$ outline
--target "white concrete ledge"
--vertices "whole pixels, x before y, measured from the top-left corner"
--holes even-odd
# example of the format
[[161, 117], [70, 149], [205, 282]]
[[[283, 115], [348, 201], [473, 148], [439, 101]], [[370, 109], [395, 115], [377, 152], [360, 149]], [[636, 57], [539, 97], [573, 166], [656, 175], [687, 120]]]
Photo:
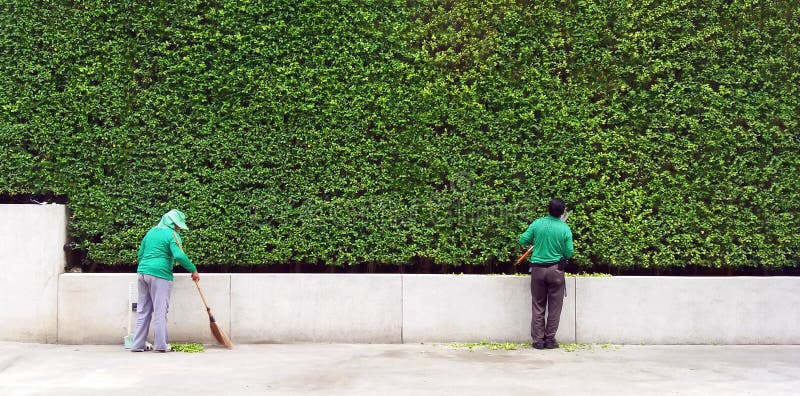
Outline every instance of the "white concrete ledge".
[[800, 344], [800, 277], [610, 277], [606, 278], [577, 278], [576, 325], [577, 340], [585, 343], [656, 344]]
[[66, 262], [63, 247], [66, 240], [67, 220], [65, 206], [52, 204], [44, 205], [15, 205], [1, 204], [0, 209], [0, 299], [3, 307], [0, 311], [0, 341], [40, 342], [45, 343], [55, 342], [57, 337], [57, 299], [59, 274], [63, 273]]
[[[208, 314], [195, 284], [187, 273], [175, 274], [168, 316], [169, 337], [175, 341], [213, 343], [214, 339], [210, 329], [210, 322]], [[229, 337], [232, 331], [231, 322], [231, 274], [202, 273], [199, 285], [205, 297], [217, 324]]]
[[68, 274], [61, 275], [58, 299], [58, 304], [60, 308], [58, 314], [58, 342], [65, 344], [105, 344], [122, 343], [123, 338], [126, 334], [126, 327], [129, 282], [136, 282], [136, 274]]
[[[496, 341], [528, 342], [530, 329], [530, 306], [529, 277], [509, 276], [455, 275], [278, 274], [202, 274], [201, 284], [217, 321], [235, 343], [349, 342], [354, 343], [412, 343]], [[786, 277], [691, 278], [659, 277], [570, 278], [557, 338], [564, 342], [634, 344], [800, 344], [797, 328], [800, 323], [800, 278]], [[136, 274], [62, 274], [58, 301], [58, 343], [120, 343], [125, 333], [128, 282], [135, 281]], [[178, 274], [174, 285], [169, 316], [170, 339], [174, 341], [213, 343], [203, 304], [187, 274]]]
[[[130, 283], [134, 288], [134, 296], [136, 296], [137, 274], [63, 274], [61, 278], [58, 302], [59, 307], [58, 320], [58, 342], [65, 344], [110, 344], [121, 343], [129, 328], [135, 329], [136, 312], [131, 312], [131, 325], [128, 324], [128, 293]], [[175, 274], [168, 316], [168, 325], [170, 340], [213, 343], [214, 339], [210, 331], [209, 318], [200, 296], [188, 274]], [[230, 274], [202, 274], [200, 284], [218, 325], [228, 334], [230, 330]]]
[[396, 275], [344, 274], [235, 274], [231, 276], [232, 336], [237, 342], [250, 343], [325, 342], [379, 343], [401, 343], [402, 310], [401, 277]]
[[[472, 341], [517, 342], [530, 342], [531, 309], [530, 276], [438, 275], [403, 275], [403, 342], [468, 342]], [[564, 302], [557, 339], [566, 342], [575, 342], [575, 331], [574, 278], [567, 278], [567, 296]]]

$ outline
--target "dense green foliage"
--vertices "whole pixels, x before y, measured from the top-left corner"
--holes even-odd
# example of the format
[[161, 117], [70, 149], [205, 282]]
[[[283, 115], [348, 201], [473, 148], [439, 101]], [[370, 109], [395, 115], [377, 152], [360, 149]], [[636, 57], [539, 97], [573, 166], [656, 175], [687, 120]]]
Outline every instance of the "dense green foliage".
[[140, 238], [171, 207], [186, 212], [191, 230], [184, 234], [188, 254], [199, 264], [253, 265], [284, 262], [363, 263], [402, 263], [420, 257], [450, 264], [513, 260], [520, 252], [516, 239], [554, 196], [562, 197], [573, 211], [571, 218], [579, 265], [601, 264], [619, 268], [696, 265], [711, 267], [795, 266], [800, 258], [800, 50], [800, 7], [796, 1], [714, 0], [606, 1], [254, 1], [240, 0], [58, 1], [8, 0], [0, 8], [0, 194], [48, 193], [68, 196], [71, 233], [95, 263], [133, 263]]

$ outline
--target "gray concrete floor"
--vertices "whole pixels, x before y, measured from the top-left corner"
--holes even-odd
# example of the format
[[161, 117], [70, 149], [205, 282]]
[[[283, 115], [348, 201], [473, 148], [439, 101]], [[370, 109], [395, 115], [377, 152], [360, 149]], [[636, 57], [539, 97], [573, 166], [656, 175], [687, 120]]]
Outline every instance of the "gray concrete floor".
[[570, 352], [566, 350], [501, 350], [456, 348], [448, 344], [425, 345], [291, 344], [237, 345], [232, 351], [208, 345], [203, 353], [130, 353], [121, 346], [31, 344], [0, 342], [0, 396], [31, 395], [349, 395], [616, 395], [800, 395], [800, 346], [595, 346]]

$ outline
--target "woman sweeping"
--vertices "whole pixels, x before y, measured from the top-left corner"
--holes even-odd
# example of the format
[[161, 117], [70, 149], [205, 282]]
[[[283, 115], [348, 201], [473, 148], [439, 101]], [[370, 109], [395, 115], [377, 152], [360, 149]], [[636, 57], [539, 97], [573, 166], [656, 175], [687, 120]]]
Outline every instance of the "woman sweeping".
[[138, 255], [138, 291], [137, 322], [131, 352], [142, 352], [150, 349], [145, 345], [152, 319], [154, 338], [153, 348], [158, 352], [167, 352], [172, 351], [168, 344], [167, 315], [173, 280], [173, 263], [177, 262], [190, 273], [193, 281], [199, 281], [199, 274], [196, 267], [183, 251], [181, 246], [182, 240], [178, 232], [178, 228], [187, 230], [184, 212], [174, 209], [163, 215], [158, 225], [150, 229], [142, 240]]

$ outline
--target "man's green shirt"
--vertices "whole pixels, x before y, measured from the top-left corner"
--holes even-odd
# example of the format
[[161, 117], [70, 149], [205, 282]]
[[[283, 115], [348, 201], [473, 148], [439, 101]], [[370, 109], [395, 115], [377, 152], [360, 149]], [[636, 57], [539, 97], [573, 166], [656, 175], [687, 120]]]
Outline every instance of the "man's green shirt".
[[518, 242], [522, 245], [533, 245], [534, 248], [529, 258], [529, 262], [535, 265], [540, 264], [550, 264], [558, 262], [563, 257], [568, 259], [573, 256], [574, 252], [572, 235], [570, 227], [558, 218], [551, 215], [547, 215], [534, 221], [520, 237]]

